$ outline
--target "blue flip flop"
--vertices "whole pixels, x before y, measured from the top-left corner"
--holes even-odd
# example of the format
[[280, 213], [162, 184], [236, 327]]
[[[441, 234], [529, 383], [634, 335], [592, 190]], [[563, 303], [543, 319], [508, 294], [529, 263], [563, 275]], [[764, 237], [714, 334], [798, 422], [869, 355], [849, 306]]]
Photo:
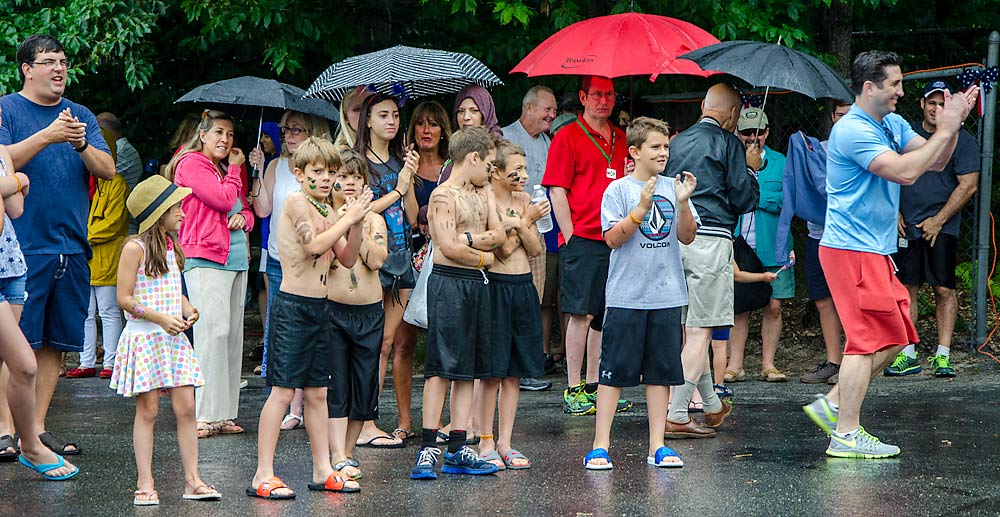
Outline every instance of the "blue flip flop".
[[[610, 470], [614, 468], [606, 449], [602, 448], [598, 448], [593, 450], [586, 455], [584, 461], [584, 467], [588, 470]], [[601, 465], [594, 465], [590, 464], [590, 461], [595, 459], [603, 459], [607, 461], [607, 464]]]
[[674, 458], [681, 459], [680, 455], [670, 448], [665, 446], [657, 449], [654, 457], [647, 457], [647, 463], [654, 466], [664, 468], [679, 468], [684, 466], [683, 459], [679, 462], [664, 462], [668, 458]]
[[58, 481], [67, 480], [73, 477], [79, 473], [79, 467], [74, 466], [74, 469], [71, 473], [60, 476], [54, 476], [46, 475], [45, 472], [52, 470], [58, 469], [65, 466], [65, 460], [61, 455], [57, 454], [56, 455], [58, 459], [57, 463], [36, 465], [32, 464], [23, 454], [19, 456], [18, 461], [23, 465], [33, 470], [44, 477], [46, 479], [52, 481]]

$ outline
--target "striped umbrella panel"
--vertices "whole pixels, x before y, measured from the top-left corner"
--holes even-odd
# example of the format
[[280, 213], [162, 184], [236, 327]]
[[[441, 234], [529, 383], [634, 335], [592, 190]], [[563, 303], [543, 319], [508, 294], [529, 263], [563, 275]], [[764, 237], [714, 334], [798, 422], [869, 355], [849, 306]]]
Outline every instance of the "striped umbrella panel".
[[339, 102], [351, 90], [360, 87], [372, 87], [378, 92], [396, 96], [412, 98], [443, 94], [455, 93], [470, 84], [477, 84], [486, 88], [504, 84], [499, 78], [479, 60], [467, 54], [430, 49], [398, 46], [387, 49], [349, 58], [332, 65], [317, 78], [306, 92], [306, 97], [322, 98]]

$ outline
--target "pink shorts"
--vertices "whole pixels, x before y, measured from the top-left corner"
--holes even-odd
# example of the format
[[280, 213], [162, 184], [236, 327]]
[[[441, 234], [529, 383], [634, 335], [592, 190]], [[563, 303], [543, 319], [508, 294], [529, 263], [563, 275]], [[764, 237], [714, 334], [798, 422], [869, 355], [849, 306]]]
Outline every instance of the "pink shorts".
[[845, 355], [868, 355], [889, 347], [920, 342], [919, 337], [909, 315], [910, 303], [908, 291], [896, 277], [891, 257], [870, 253], [838, 249], [819, 246], [819, 256], [835, 305], [846, 335]]

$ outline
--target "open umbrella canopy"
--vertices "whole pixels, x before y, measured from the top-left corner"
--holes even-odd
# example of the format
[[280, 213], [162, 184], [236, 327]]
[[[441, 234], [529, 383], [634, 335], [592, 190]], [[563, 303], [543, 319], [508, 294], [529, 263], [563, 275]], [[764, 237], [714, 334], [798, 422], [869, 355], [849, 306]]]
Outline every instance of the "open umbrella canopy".
[[637, 13], [623, 13], [584, 20], [564, 28], [542, 42], [512, 69], [510, 73], [524, 73], [531, 77], [549, 75], [595, 75], [611, 78], [662, 73], [688, 74], [706, 77], [714, 73], [692, 62], [677, 58], [679, 54], [720, 42], [714, 36], [689, 22], [662, 16]]
[[826, 64], [814, 57], [781, 45], [751, 41], [728, 41], [709, 46], [681, 55], [680, 59], [692, 60], [703, 68], [716, 70], [739, 78], [754, 86], [782, 88], [806, 95], [814, 99], [829, 98], [853, 102], [854, 96], [843, 79]]
[[291, 110], [322, 117], [335, 122], [339, 120], [339, 113], [335, 106], [326, 101], [314, 99], [302, 99], [306, 92], [300, 88], [273, 80], [249, 76], [244, 76], [198, 86], [174, 102], [195, 102], [211, 104], [222, 104]]
[[368, 87], [379, 92], [402, 98], [412, 98], [457, 92], [469, 84], [477, 84], [486, 88], [504, 84], [490, 69], [477, 59], [467, 54], [431, 49], [417, 48], [399, 45], [388, 49], [352, 57], [331, 65], [313, 82], [306, 93], [307, 97], [340, 101], [348, 91], [360, 87]]

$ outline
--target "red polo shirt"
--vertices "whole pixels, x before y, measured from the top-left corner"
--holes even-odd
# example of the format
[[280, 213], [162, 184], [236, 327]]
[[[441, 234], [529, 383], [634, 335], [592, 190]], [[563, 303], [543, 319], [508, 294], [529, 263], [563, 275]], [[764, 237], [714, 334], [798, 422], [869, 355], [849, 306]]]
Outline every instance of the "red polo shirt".
[[[625, 132], [612, 124], [613, 141], [609, 142], [600, 133], [589, 126], [581, 115], [557, 133], [551, 143], [542, 184], [547, 187], [561, 187], [566, 189], [573, 227], [573, 235], [593, 240], [603, 240], [601, 229], [600, 211], [603, 194], [611, 182], [626, 175], [624, 171], [625, 160], [628, 155]], [[558, 240], [560, 246], [566, 243], [561, 233]], [[614, 169], [614, 176], [609, 175], [608, 168]], [[610, 166], [607, 157], [611, 158]]]

